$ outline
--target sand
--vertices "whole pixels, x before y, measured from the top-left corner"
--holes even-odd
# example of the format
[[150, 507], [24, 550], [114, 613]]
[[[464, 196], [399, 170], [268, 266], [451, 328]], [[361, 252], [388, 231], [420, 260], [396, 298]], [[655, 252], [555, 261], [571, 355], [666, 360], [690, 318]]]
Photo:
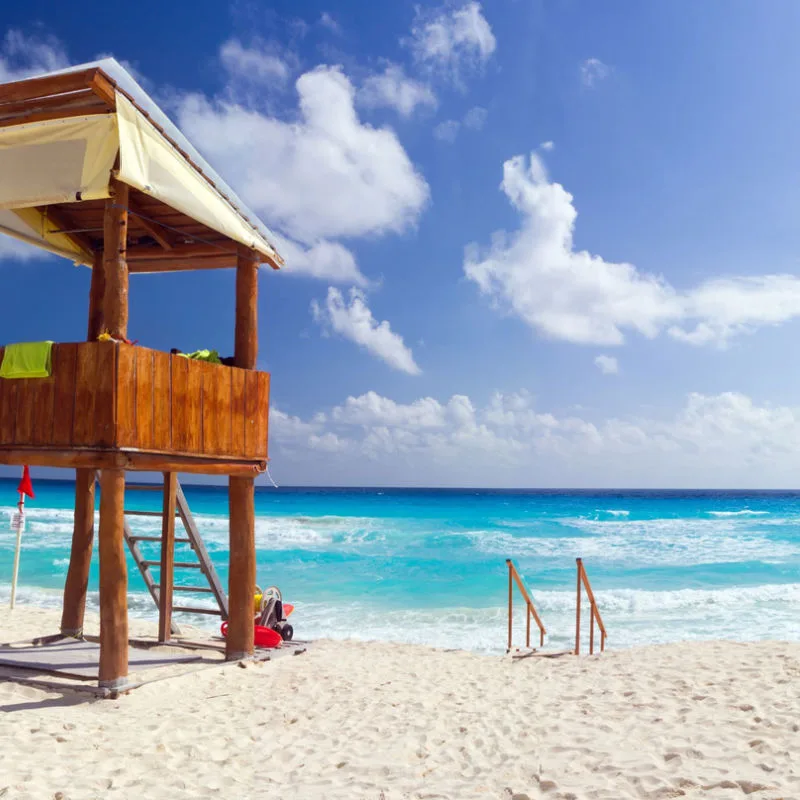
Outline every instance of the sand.
[[[300, 799], [509, 798], [800, 798], [800, 644], [776, 642], [741, 644], [726, 642], [688, 643], [619, 651], [593, 657], [518, 660], [394, 644], [319, 641], [305, 654], [262, 664], [219, 666], [145, 686], [116, 700], [97, 700], [69, 691], [48, 691], [0, 681], [0, 798], [259, 798]], [[59, 617], [50, 610], [0, 611], [0, 638], [6, 641], [54, 631]]]

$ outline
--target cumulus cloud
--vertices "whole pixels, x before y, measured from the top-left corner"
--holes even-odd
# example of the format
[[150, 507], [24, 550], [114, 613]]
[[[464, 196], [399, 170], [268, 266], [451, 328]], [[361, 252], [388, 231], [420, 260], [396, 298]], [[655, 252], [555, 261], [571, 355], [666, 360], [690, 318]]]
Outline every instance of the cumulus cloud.
[[447, 76], [455, 82], [460, 83], [462, 74], [481, 66], [489, 59], [496, 48], [496, 40], [489, 23], [483, 15], [480, 2], [469, 2], [456, 9], [439, 8], [432, 11], [418, 9], [410, 37], [404, 41], [411, 49], [413, 57], [419, 65]]
[[25, 261], [49, 257], [49, 252], [33, 246], [7, 235], [0, 234], [0, 260], [8, 260]]
[[16, 29], [10, 29], [5, 35], [0, 46], [0, 83], [21, 80], [36, 74], [64, 69], [70, 64], [62, 44], [52, 37], [29, 36]]
[[662, 277], [640, 271], [633, 264], [606, 262], [602, 257], [574, 248], [573, 237], [577, 214], [572, 197], [560, 184], [550, 181], [542, 159], [533, 153], [529, 162], [521, 155], [506, 162], [501, 188], [520, 215], [520, 228], [512, 233], [496, 231], [487, 250], [471, 244], [465, 251], [464, 272], [493, 303], [516, 316], [546, 337], [582, 344], [619, 345], [630, 330], [652, 339], [666, 330], [670, 337], [696, 345], [709, 344], [724, 346], [732, 336], [790, 320], [800, 315], [800, 279], [791, 275], [769, 275], [713, 279], [686, 291], [678, 291]]
[[384, 107], [394, 108], [401, 116], [408, 118], [420, 107], [436, 108], [437, 102], [436, 96], [428, 85], [408, 77], [401, 66], [396, 64], [388, 64], [382, 73], [369, 76], [364, 82], [357, 96], [358, 102], [364, 106], [373, 108]]
[[332, 240], [402, 232], [414, 224], [430, 196], [427, 184], [413, 164], [391, 128], [376, 128], [361, 122], [354, 106], [355, 88], [340, 68], [320, 67], [301, 75], [295, 84], [299, 98], [299, 118], [291, 122], [270, 115], [260, 107], [192, 93], [181, 98], [177, 114], [181, 127], [250, 205], [272, 227], [299, 246], [305, 253], [294, 268], [336, 281], [348, 276], [363, 282], [352, 255]]
[[476, 106], [466, 112], [462, 120], [449, 119], [440, 123], [434, 127], [433, 132], [434, 138], [447, 143], [453, 143], [456, 139], [462, 127], [472, 130], [478, 130], [482, 129], [486, 121], [488, 114], [487, 109]]
[[414, 223], [428, 199], [428, 186], [413, 165], [393, 131], [362, 124], [354, 108], [354, 88], [339, 68], [320, 67], [299, 77], [296, 85], [300, 100], [300, 121], [291, 123], [267, 116], [255, 110], [213, 101], [199, 95], [191, 95], [183, 100], [179, 114], [183, 129], [212, 155], [249, 203], [265, 213], [268, 220], [294, 238], [308, 245], [322, 238], [400, 232]]
[[594, 360], [595, 365], [597, 366], [604, 375], [614, 375], [619, 373], [619, 369], [618, 360], [614, 357], [602, 354], [597, 356]]
[[274, 245], [286, 261], [283, 270], [289, 273], [297, 273], [338, 283], [350, 283], [359, 286], [368, 286], [368, 281], [359, 269], [354, 254], [339, 242], [326, 240], [320, 240], [309, 246], [305, 246], [285, 237], [273, 233]]
[[[665, 419], [633, 417], [593, 420], [539, 410], [528, 391], [509, 393], [495, 392], [483, 406], [464, 395], [454, 395], [443, 401], [426, 396], [405, 404], [373, 392], [347, 398], [343, 403], [317, 413], [306, 421], [272, 411], [272, 430], [281, 447], [275, 461], [297, 471], [297, 479], [322, 483], [352, 482], [357, 484], [499, 486], [682, 486], [735, 487], [788, 486], [800, 465], [800, 407], [759, 405], [743, 393], [688, 394], [683, 405]], [[336, 452], [336, 457], [326, 461], [325, 454]]]
[[548, 152], [553, 150], [555, 146], [554, 142], [550, 140], [540, 143], [540, 149], [544, 151], [548, 151]]
[[415, 362], [411, 350], [405, 344], [402, 337], [392, 330], [389, 321], [376, 321], [367, 303], [366, 295], [361, 290], [354, 288], [350, 290], [348, 302], [339, 289], [330, 286], [324, 305], [316, 301], [312, 301], [312, 312], [315, 322], [354, 342], [395, 369], [414, 375], [420, 374], [421, 370]]
[[591, 88], [609, 76], [611, 68], [600, 60], [596, 58], [588, 58], [581, 64], [580, 68], [581, 80], [584, 86]]
[[239, 79], [244, 79], [249, 82], [268, 85], [270, 84], [285, 85], [290, 76], [290, 69], [287, 63], [277, 55], [266, 51], [264, 45], [246, 47], [237, 39], [231, 39], [223, 44], [220, 50], [220, 59], [225, 69], [232, 75]]
[[463, 121], [464, 126], [473, 130], [480, 130], [484, 127], [488, 114], [487, 109], [479, 106], [475, 106], [468, 111], [465, 115]]
[[456, 120], [447, 120], [437, 125], [433, 130], [433, 135], [437, 140], [449, 143], [454, 142], [457, 136], [461, 126], [460, 122]]
[[328, 12], [323, 12], [319, 19], [319, 24], [333, 33], [337, 35], [341, 35], [341, 27], [334, 17]]

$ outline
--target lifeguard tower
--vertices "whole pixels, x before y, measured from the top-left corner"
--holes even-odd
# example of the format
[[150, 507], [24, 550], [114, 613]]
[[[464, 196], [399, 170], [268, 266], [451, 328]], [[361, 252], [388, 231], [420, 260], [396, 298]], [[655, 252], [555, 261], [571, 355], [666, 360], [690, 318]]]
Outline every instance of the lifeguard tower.
[[[52, 345], [50, 377], [0, 380], [0, 464], [76, 468], [75, 523], [63, 602], [62, 633], [75, 636], [82, 632], [94, 532], [95, 482], [99, 475], [100, 685], [112, 689], [124, 687], [128, 670], [128, 624], [124, 502], [127, 471], [158, 471], [165, 476], [160, 595], [161, 633], [168, 631], [172, 606], [171, 548], [174, 535], [176, 476], [179, 472], [229, 476], [230, 548], [226, 658], [240, 659], [254, 652], [253, 603], [255, 589], [254, 478], [267, 467], [269, 374], [257, 371], [257, 277], [262, 263], [276, 269], [283, 264], [264, 225], [246, 208], [117, 62], [108, 59], [58, 73], [0, 85], [0, 231], [92, 269], [87, 341]], [[128, 344], [128, 287], [131, 274], [219, 268], [236, 269], [235, 365], [211, 364]]]

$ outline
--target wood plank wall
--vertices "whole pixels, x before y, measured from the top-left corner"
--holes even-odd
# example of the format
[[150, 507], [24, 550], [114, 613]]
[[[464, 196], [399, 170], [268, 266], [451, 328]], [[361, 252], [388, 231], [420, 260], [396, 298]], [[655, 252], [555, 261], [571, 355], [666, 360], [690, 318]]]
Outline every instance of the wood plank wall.
[[150, 452], [260, 460], [267, 458], [269, 374], [200, 362], [146, 348], [99, 342], [53, 345], [51, 378], [0, 380], [0, 446], [70, 448], [129, 449]]

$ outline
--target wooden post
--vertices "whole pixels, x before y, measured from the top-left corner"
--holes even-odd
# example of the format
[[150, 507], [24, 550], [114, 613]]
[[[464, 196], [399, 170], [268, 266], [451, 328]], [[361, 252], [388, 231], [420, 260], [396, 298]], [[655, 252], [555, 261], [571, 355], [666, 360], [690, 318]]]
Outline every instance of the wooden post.
[[529, 606], [526, 606], [526, 648], [530, 649], [530, 636], [531, 614], [531, 610]]
[[119, 339], [127, 338], [128, 312], [128, 270], [126, 257], [127, 241], [129, 189], [127, 185], [112, 178], [110, 183], [111, 197], [106, 200], [104, 218], [104, 247], [103, 260], [105, 280], [103, 309], [104, 323], [112, 337]]
[[577, 558], [577, 590], [576, 613], [576, 631], [575, 654], [579, 656], [580, 650], [580, 638], [581, 608], [581, 575], [582, 563], [580, 558]]
[[87, 336], [87, 341], [96, 341], [98, 336], [102, 333], [104, 326], [105, 269], [102, 251], [95, 254], [92, 270], [89, 301], [89, 312]]
[[[101, 619], [99, 677], [100, 686], [111, 688], [120, 687], [126, 683], [128, 663], [127, 569], [124, 544], [124, 511], [125, 473], [123, 469], [103, 469], [100, 479], [101, 492], [99, 534], [100, 576], [100, 615]], [[128, 308], [128, 271], [126, 259], [129, 187], [113, 178], [110, 182], [111, 197], [106, 201], [104, 215], [104, 236], [103, 269], [105, 281], [103, 296], [103, 324], [115, 339], [127, 338]]]
[[75, 480], [75, 505], [74, 524], [69, 567], [65, 584], [61, 625], [61, 634], [68, 636], [81, 636], [82, 634], [92, 552], [93, 548], [95, 500], [95, 469], [76, 469]]
[[[256, 586], [254, 480], [250, 478], [230, 476], [229, 481], [229, 512], [230, 522], [229, 545], [229, 614], [226, 644], [226, 658], [231, 661], [254, 653], [254, 613], [253, 604]], [[252, 370], [256, 369], [258, 346], [257, 311], [257, 285], [259, 261], [256, 252], [242, 249], [238, 252], [236, 279], [235, 362], [237, 367]]]
[[513, 604], [513, 577], [512, 579], [513, 566], [510, 558], [507, 562], [509, 570], [508, 589], [508, 651], [510, 651], [512, 647], [513, 629], [513, 620], [512, 616]]
[[259, 263], [257, 254], [252, 251], [240, 250], [237, 258], [236, 287], [235, 347], [234, 354], [236, 366], [252, 370], [256, 368], [258, 349], [258, 322], [257, 317], [258, 271]]
[[[75, 479], [75, 504], [74, 525], [69, 566], [65, 586], [62, 612], [61, 631], [64, 636], [82, 636], [91, 560], [93, 547], [96, 473], [94, 469], [77, 469]], [[95, 341], [104, 328], [103, 311], [105, 285], [105, 275], [102, 253], [96, 253], [93, 262], [90, 287], [87, 341]]]
[[171, 632], [171, 620], [173, 600], [174, 560], [175, 520], [176, 502], [177, 476], [175, 472], [166, 472], [164, 476], [163, 513], [159, 586], [159, 641], [165, 642], [169, 641]]
[[128, 670], [127, 570], [123, 533], [124, 516], [125, 472], [118, 469], [103, 469], [100, 478], [101, 497], [100, 504], [99, 542], [100, 566], [100, 644], [99, 683], [101, 687], [118, 688], [125, 684]]
[[594, 607], [592, 605], [590, 616], [590, 640], [589, 638], [590, 655], [593, 655], [594, 641], [595, 615], [594, 611]]

